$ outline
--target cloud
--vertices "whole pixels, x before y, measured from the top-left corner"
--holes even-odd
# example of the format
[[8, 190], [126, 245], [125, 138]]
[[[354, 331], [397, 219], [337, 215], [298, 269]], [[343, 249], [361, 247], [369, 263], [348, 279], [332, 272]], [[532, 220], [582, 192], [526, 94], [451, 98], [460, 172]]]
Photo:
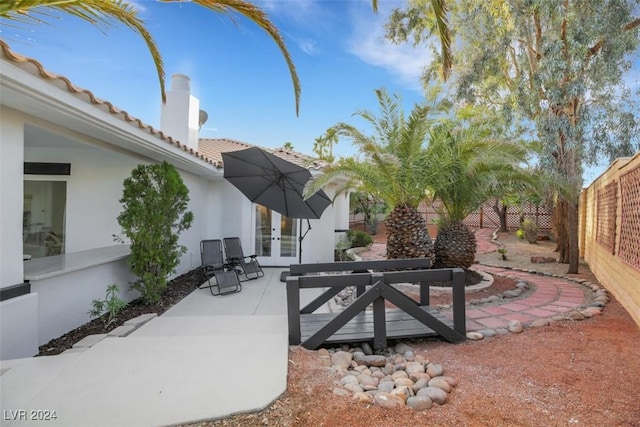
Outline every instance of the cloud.
[[320, 12], [320, 6], [318, 0], [260, 0], [255, 3], [262, 8], [270, 15], [276, 15], [298, 24], [306, 22], [319, 12]]
[[393, 75], [397, 77], [399, 81], [411, 89], [422, 91], [420, 79], [423, 71], [423, 67], [431, 62], [433, 58], [429, 49], [424, 46], [413, 47], [411, 43], [405, 43], [397, 45], [384, 38], [385, 29], [384, 25], [393, 7], [401, 6], [403, 3], [381, 2], [377, 16], [373, 14], [369, 5], [369, 11], [362, 7], [352, 7], [352, 23], [353, 31], [348, 42], [348, 48], [350, 52], [358, 57], [363, 61], [370, 65], [383, 68]]

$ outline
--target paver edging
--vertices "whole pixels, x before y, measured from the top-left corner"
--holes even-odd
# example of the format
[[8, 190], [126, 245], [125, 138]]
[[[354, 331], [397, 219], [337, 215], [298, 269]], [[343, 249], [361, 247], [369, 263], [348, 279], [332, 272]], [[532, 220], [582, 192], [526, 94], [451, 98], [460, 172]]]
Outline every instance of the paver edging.
[[[528, 323], [526, 326], [530, 328], [535, 327], [545, 326], [556, 321], [571, 320], [573, 321], [582, 320], [601, 314], [602, 310], [610, 300], [606, 288], [585, 279], [576, 279], [560, 274], [553, 274], [539, 271], [506, 266], [502, 266], [483, 263], [475, 265], [527, 273], [540, 276], [557, 278], [580, 285], [586, 289], [583, 290], [592, 292], [593, 302], [579, 305], [573, 310], [565, 314], [554, 316], [550, 318], [539, 318]], [[471, 340], [481, 340], [485, 338], [485, 335], [477, 331], [467, 333], [467, 337]], [[526, 279], [512, 276], [502, 273], [490, 273], [494, 275], [509, 278], [516, 280], [526, 281]], [[511, 331], [511, 324], [508, 331], [519, 333], [523, 331], [524, 327]], [[541, 320], [548, 320], [548, 323], [538, 321]]]

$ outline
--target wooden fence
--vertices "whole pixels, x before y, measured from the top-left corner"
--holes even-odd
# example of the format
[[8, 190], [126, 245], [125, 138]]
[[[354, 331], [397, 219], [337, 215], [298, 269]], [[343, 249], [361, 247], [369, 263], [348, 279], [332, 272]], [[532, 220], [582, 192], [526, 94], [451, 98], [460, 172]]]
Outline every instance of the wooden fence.
[[640, 326], [640, 152], [630, 158], [622, 158], [617, 160], [581, 194], [580, 205], [580, 246], [581, 254], [601, 284], [607, 288], [627, 310]]

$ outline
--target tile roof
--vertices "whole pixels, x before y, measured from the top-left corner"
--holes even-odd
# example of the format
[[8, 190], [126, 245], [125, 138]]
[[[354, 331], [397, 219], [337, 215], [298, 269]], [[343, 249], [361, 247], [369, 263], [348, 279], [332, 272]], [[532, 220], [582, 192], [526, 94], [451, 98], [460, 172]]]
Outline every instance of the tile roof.
[[[221, 166], [222, 166], [222, 153], [227, 152], [239, 151], [248, 148], [256, 146], [252, 144], [225, 138], [216, 139], [200, 138], [199, 141], [198, 151], [205, 155]], [[275, 148], [260, 147], [260, 148], [294, 164], [311, 169], [318, 170], [323, 169], [328, 163], [295, 151], [282, 148]]]
[[72, 94], [90, 104], [117, 117], [127, 123], [142, 130], [166, 143], [180, 148], [187, 153], [204, 161], [210, 164], [215, 165], [214, 161], [161, 131], [151, 126], [146, 124], [139, 119], [130, 115], [127, 111], [119, 109], [109, 102], [99, 99], [90, 91], [73, 85], [69, 79], [63, 76], [55, 74], [45, 69], [43, 65], [34, 59], [25, 57], [14, 52], [10, 48], [4, 41], [0, 40], [0, 56], [10, 61], [23, 70], [35, 76], [48, 81], [53, 85]]
[[[111, 103], [98, 98], [89, 90], [77, 87], [66, 77], [55, 74], [45, 69], [41, 63], [34, 59], [22, 56], [12, 51], [4, 41], [0, 40], [0, 56], [12, 62], [24, 71], [48, 81], [53, 85], [72, 94], [90, 104], [95, 106], [142, 130], [168, 144], [181, 148], [186, 152], [218, 168], [223, 166], [221, 152], [238, 151], [255, 145], [229, 139], [213, 139], [203, 138], [199, 139], [198, 152], [172, 137], [132, 116], [126, 111], [116, 107]], [[278, 148], [277, 149], [262, 147], [261, 148], [297, 165], [317, 170], [322, 169], [327, 163], [297, 152]]]

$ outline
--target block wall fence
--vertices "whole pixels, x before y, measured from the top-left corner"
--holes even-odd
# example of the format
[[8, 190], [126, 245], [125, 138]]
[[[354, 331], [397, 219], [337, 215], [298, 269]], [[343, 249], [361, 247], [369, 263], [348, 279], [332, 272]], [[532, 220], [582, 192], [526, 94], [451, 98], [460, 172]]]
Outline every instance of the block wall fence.
[[606, 171], [581, 193], [579, 209], [580, 217], [580, 254], [585, 260], [601, 284], [611, 292], [630, 314], [636, 323], [640, 326], [640, 152], [633, 157], [616, 159]]

